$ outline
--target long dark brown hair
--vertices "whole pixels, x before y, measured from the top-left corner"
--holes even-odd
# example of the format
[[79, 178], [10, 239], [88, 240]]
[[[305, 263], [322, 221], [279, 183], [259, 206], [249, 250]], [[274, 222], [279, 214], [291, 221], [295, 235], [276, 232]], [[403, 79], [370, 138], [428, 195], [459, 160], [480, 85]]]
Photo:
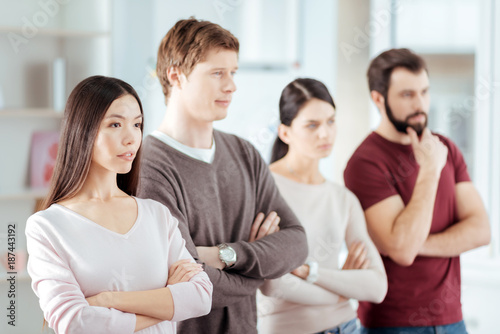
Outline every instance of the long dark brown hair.
[[[280, 119], [281, 123], [289, 127], [305, 103], [314, 98], [327, 102], [335, 108], [335, 105], [333, 99], [325, 85], [318, 80], [305, 78], [298, 78], [287, 85], [282, 92], [279, 103]], [[281, 140], [278, 135], [273, 146], [270, 161], [272, 163], [284, 157], [288, 151], [288, 145]]]
[[[101, 122], [112, 102], [121, 97], [130, 94], [137, 100], [142, 115], [143, 109], [139, 98], [132, 86], [121, 80], [115, 78], [102, 76], [92, 76], [82, 81], [74, 88], [69, 97], [64, 112], [64, 116], [57, 157], [49, 191], [47, 196], [39, 209], [46, 209], [52, 204], [75, 196], [81, 189], [87, 177], [90, 168], [94, 144]], [[140, 147], [129, 173], [117, 175], [117, 184], [120, 189], [132, 196], [136, 194], [139, 180], [139, 172], [141, 149]], [[141, 123], [141, 132], [143, 129], [143, 123]]]

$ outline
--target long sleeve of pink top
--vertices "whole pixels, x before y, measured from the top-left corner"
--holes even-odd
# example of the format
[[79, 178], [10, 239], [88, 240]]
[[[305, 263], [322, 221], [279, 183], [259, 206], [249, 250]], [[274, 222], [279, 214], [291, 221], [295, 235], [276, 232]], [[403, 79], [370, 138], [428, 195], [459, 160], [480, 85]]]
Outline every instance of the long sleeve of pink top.
[[[168, 278], [168, 268], [175, 262], [181, 259], [192, 259], [188, 251], [177, 227], [177, 220], [171, 216], [167, 208], [155, 201], [136, 199], [138, 206], [138, 217], [132, 228], [125, 235], [108, 230], [84, 217], [60, 205], [53, 205], [48, 209], [32, 215], [28, 220], [26, 228], [27, 244], [29, 255], [28, 272], [32, 279], [32, 287], [40, 302], [40, 306], [49, 325], [57, 333], [134, 333], [137, 316], [114, 309], [90, 306], [85, 298], [106, 291], [139, 291], [157, 289], [165, 286]], [[176, 321], [207, 314], [211, 308], [212, 285], [206, 274], [202, 272], [187, 282], [168, 286], [171, 291], [174, 302], [174, 316], [172, 321], [164, 321], [139, 332], [143, 333], [176, 333]]]

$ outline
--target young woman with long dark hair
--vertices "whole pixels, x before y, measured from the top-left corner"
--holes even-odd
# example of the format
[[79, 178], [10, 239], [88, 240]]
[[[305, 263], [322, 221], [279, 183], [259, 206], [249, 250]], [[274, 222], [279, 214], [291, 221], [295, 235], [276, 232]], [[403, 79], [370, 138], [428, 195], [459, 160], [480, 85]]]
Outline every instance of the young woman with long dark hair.
[[177, 227], [177, 221], [165, 206], [152, 200], [145, 200], [134, 197], [137, 189], [143, 126], [143, 109], [139, 98], [133, 87], [118, 79], [94, 75], [80, 82], [72, 92], [66, 105], [59, 149], [51, 186], [42, 211], [36, 213], [28, 219], [26, 231], [29, 256], [28, 272], [32, 279], [32, 288], [39, 298], [46, 322], [58, 333], [131, 333], [137, 331], [145, 333], [176, 333], [176, 321], [208, 314], [211, 306], [212, 286], [207, 276], [186, 250], [184, 242]]
[[[336, 135], [335, 104], [324, 83], [311, 79], [296, 79], [285, 87], [280, 98], [280, 116], [281, 122], [272, 154], [270, 169], [281, 194], [304, 226], [308, 239], [309, 251], [308, 262], [280, 279], [266, 281], [261, 290], [265, 296], [260, 301], [260, 333], [357, 333], [358, 329], [356, 313], [347, 299], [367, 300], [381, 303], [387, 290], [387, 283], [384, 268], [379, 254], [367, 233], [363, 211], [356, 197], [344, 187], [325, 180], [319, 169], [320, 160], [330, 155]], [[339, 265], [339, 254], [344, 241], [349, 251], [342, 269]]]

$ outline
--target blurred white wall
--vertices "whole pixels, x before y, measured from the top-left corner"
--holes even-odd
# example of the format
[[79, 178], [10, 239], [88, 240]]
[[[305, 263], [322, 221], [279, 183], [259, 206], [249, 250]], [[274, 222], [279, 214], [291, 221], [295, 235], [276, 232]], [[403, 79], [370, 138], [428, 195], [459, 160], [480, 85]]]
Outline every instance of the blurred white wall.
[[[298, 77], [308, 77], [320, 80], [328, 87], [336, 102], [338, 101], [335, 83], [337, 57], [336, 44], [337, 7], [336, 2], [325, 0], [286, 0], [264, 1], [188, 0], [184, 1], [162, 0], [126, 0], [115, 1], [114, 16], [113, 75], [131, 83], [140, 93], [146, 112], [145, 132], [150, 133], [160, 123], [165, 109], [163, 96], [158, 83], [151, 75], [155, 67], [157, 48], [164, 35], [178, 20], [192, 16], [217, 23], [231, 31], [240, 40], [240, 68], [236, 76], [237, 91], [234, 95], [226, 120], [216, 122], [215, 127], [223, 131], [234, 133], [251, 141], [267, 161], [276, 135], [276, 128], [279, 123], [278, 102], [282, 90], [289, 82]], [[321, 167], [324, 174], [333, 180], [333, 155], [323, 161]]]

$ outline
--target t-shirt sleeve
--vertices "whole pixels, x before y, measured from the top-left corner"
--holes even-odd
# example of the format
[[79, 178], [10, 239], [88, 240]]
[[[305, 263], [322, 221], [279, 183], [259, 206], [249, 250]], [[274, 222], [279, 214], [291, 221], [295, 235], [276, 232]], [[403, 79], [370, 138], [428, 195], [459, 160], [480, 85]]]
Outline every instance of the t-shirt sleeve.
[[[188, 281], [167, 286], [171, 292], [174, 303], [174, 313], [172, 321], [180, 321], [191, 318], [202, 316], [208, 314], [211, 308], [213, 287], [206, 272], [200, 272]], [[194, 262], [193, 258], [185, 247], [185, 241], [182, 237], [178, 225], [177, 219], [172, 216], [167, 208], [163, 206], [164, 212], [164, 217], [168, 226], [168, 245], [169, 249], [168, 256], [168, 263], [169, 269], [176, 262], [183, 259], [189, 259]]]
[[57, 333], [133, 333], [135, 328], [136, 320], [135, 314], [121, 312], [115, 309], [111, 309], [89, 305], [74, 275], [66, 261], [56, 251], [52, 246], [50, 239], [39, 227], [36, 216], [32, 216], [28, 220], [26, 228], [27, 246], [29, 257], [27, 269], [32, 281], [32, 287], [39, 300], [40, 306], [49, 325]]
[[360, 154], [355, 153], [349, 161], [344, 172], [344, 179], [345, 185], [350, 191], [354, 193], [359, 200], [363, 209], [364, 210], [381, 201], [393, 195], [399, 195], [394, 185], [395, 181], [388, 169], [372, 160], [361, 156]]
[[232, 269], [250, 277], [270, 279], [277, 278], [295, 269], [304, 263], [308, 254], [307, 241], [304, 229], [295, 215], [281, 196], [267, 165], [258, 152], [250, 143], [244, 142], [252, 166], [256, 181], [256, 207], [255, 216], [262, 211], [266, 216], [274, 210], [280, 218], [279, 231], [253, 242], [242, 241], [230, 244], [238, 254], [238, 260]]

